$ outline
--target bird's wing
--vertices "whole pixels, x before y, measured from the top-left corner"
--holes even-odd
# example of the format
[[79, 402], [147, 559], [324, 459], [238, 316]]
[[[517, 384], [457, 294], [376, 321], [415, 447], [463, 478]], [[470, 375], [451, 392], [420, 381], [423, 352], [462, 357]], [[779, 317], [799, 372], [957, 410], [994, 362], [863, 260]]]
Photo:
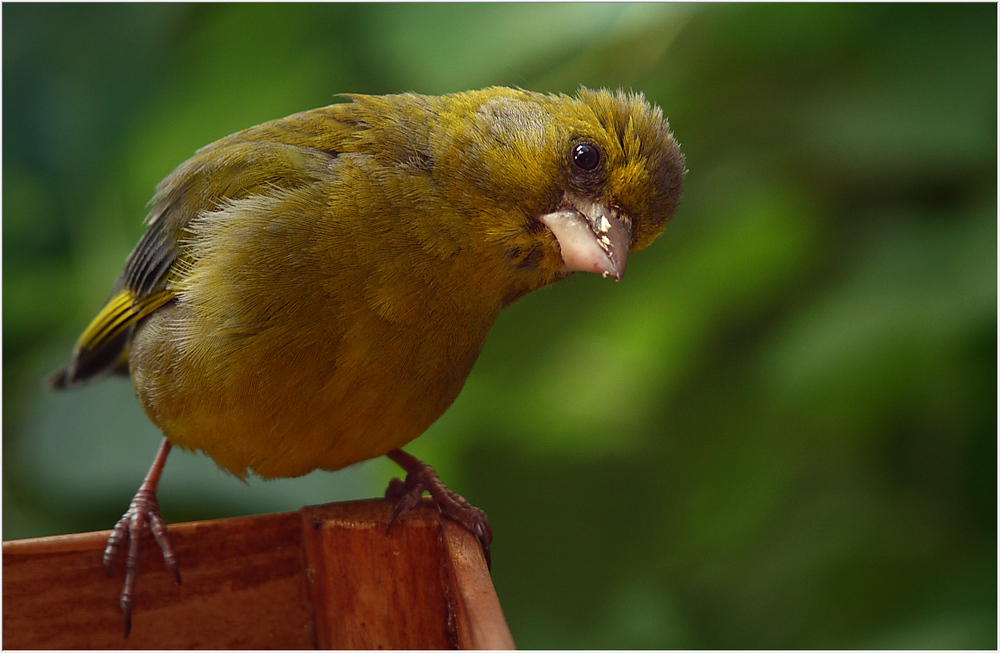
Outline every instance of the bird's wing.
[[177, 262], [184, 259], [185, 228], [196, 215], [225, 208], [227, 204], [247, 197], [310, 184], [326, 175], [332, 160], [349, 145], [351, 134], [365, 126], [351, 120], [344, 109], [351, 105], [333, 105], [250, 128], [204, 147], [159, 184], [146, 220], [148, 228], [129, 256], [106, 304], [79, 338], [69, 364], [51, 376], [48, 382], [54, 387], [64, 387], [84, 382], [108, 372], [127, 372], [128, 345], [135, 325], [146, 316], [174, 299], [170, 281], [178, 274]]

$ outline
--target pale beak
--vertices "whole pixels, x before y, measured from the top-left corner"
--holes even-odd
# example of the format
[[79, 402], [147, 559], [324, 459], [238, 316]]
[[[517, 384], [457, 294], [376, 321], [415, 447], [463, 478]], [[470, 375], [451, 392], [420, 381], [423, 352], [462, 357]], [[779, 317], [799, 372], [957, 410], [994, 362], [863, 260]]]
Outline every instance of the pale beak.
[[559, 245], [566, 271], [592, 272], [621, 281], [625, 269], [630, 241], [631, 225], [627, 218], [623, 218], [618, 210], [595, 202], [567, 194], [556, 211], [539, 216], [539, 220], [551, 230]]

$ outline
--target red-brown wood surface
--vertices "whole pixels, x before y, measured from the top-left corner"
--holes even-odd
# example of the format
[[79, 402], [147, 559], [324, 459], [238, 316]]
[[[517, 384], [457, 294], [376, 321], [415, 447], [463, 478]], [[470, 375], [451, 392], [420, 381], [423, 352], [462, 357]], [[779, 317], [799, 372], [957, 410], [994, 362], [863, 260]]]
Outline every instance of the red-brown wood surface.
[[478, 541], [460, 525], [448, 519], [442, 519], [444, 535], [443, 541], [448, 559], [446, 567], [449, 577], [446, 587], [455, 594], [451, 599], [457, 624], [457, 647], [461, 649], [511, 649], [515, 647], [491, 579], [486, 569], [485, 557]]
[[105, 577], [100, 561], [108, 532], [11, 541], [3, 544], [3, 648], [399, 648], [499, 648], [514, 647], [475, 537], [445, 518], [426, 501], [385, 532], [393, 504], [382, 499], [305, 508], [300, 512], [170, 525], [170, 535], [181, 565], [182, 585], [175, 586], [150, 535], [146, 535], [131, 636], [125, 641], [118, 599], [122, 579], [120, 566], [113, 578]]

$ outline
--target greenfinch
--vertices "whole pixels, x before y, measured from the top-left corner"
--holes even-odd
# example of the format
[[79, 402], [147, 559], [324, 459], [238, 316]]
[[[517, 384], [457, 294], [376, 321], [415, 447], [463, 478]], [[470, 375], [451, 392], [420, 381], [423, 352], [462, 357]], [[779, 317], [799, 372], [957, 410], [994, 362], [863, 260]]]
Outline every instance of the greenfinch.
[[684, 158], [661, 111], [638, 94], [580, 89], [575, 97], [496, 87], [446, 95], [347, 95], [347, 101], [254, 126], [203, 147], [159, 184], [146, 219], [148, 228], [130, 255], [103, 309], [79, 338], [69, 363], [51, 378], [52, 387], [70, 387], [110, 373], [129, 373], [142, 408], [166, 436], [147, 477], [110, 537], [103, 561], [110, 575], [122, 544], [129, 542], [121, 605], [129, 632], [142, 531], [151, 528], [170, 568], [180, 578], [156, 498], [156, 486], [171, 446], [202, 451], [235, 476], [296, 477], [316, 469], [333, 470], [387, 454], [408, 473], [386, 493], [397, 499], [397, 517], [428, 491], [445, 514], [462, 522], [479, 537], [487, 554], [491, 534], [484, 514], [447, 489], [429, 466], [399, 449], [425, 431], [456, 399], [500, 310], [526, 293], [580, 271], [621, 280], [629, 251], [647, 247], [676, 212], [686, 171]]

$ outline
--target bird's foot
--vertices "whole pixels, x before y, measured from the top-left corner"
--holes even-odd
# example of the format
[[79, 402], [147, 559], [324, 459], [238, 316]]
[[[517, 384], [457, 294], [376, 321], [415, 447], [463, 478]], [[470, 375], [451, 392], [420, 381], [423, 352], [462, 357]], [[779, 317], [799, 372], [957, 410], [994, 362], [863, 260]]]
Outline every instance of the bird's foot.
[[170, 446], [169, 442], [164, 440], [149, 473], [132, 500], [128, 509], [112, 530], [103, 555], [103, 564], [108, 577], [112, 576], [118, 555], [123, 543], [128, 540], [128, 548], [125, 561], [125, 578], [119, 604], [124, 616], [124, 637], [128, 638], [131, 628], [131, 617], [135, 602], [135, 588], [142, 548], [142, 537], [144, 529], [148, 526], [161, 550], [167, 570], [173, 572], [176, 585], [181, 583], [177, 559], [169, 540], [166, 524], [161, 516], [155, 489]]
[[385, 493], [386, 498], [396, 499], [397, 503], [389, 524], [389, 529], [394, 522], [417, 504], [425, 491], [429, 492], [441, 512], [446, 516], [458, 522], [479, 539], [488, 569], [491, 563], [490, 554], [490, 544], [492, 540], [492, 533], [485, 512], [469, 503], [461, 496], [447, 488], [440, 480], [431, 466], [400, 449], [396, 449], [386, 455], [407, 472], [405, 481], [397, 478], [392, 479]]

